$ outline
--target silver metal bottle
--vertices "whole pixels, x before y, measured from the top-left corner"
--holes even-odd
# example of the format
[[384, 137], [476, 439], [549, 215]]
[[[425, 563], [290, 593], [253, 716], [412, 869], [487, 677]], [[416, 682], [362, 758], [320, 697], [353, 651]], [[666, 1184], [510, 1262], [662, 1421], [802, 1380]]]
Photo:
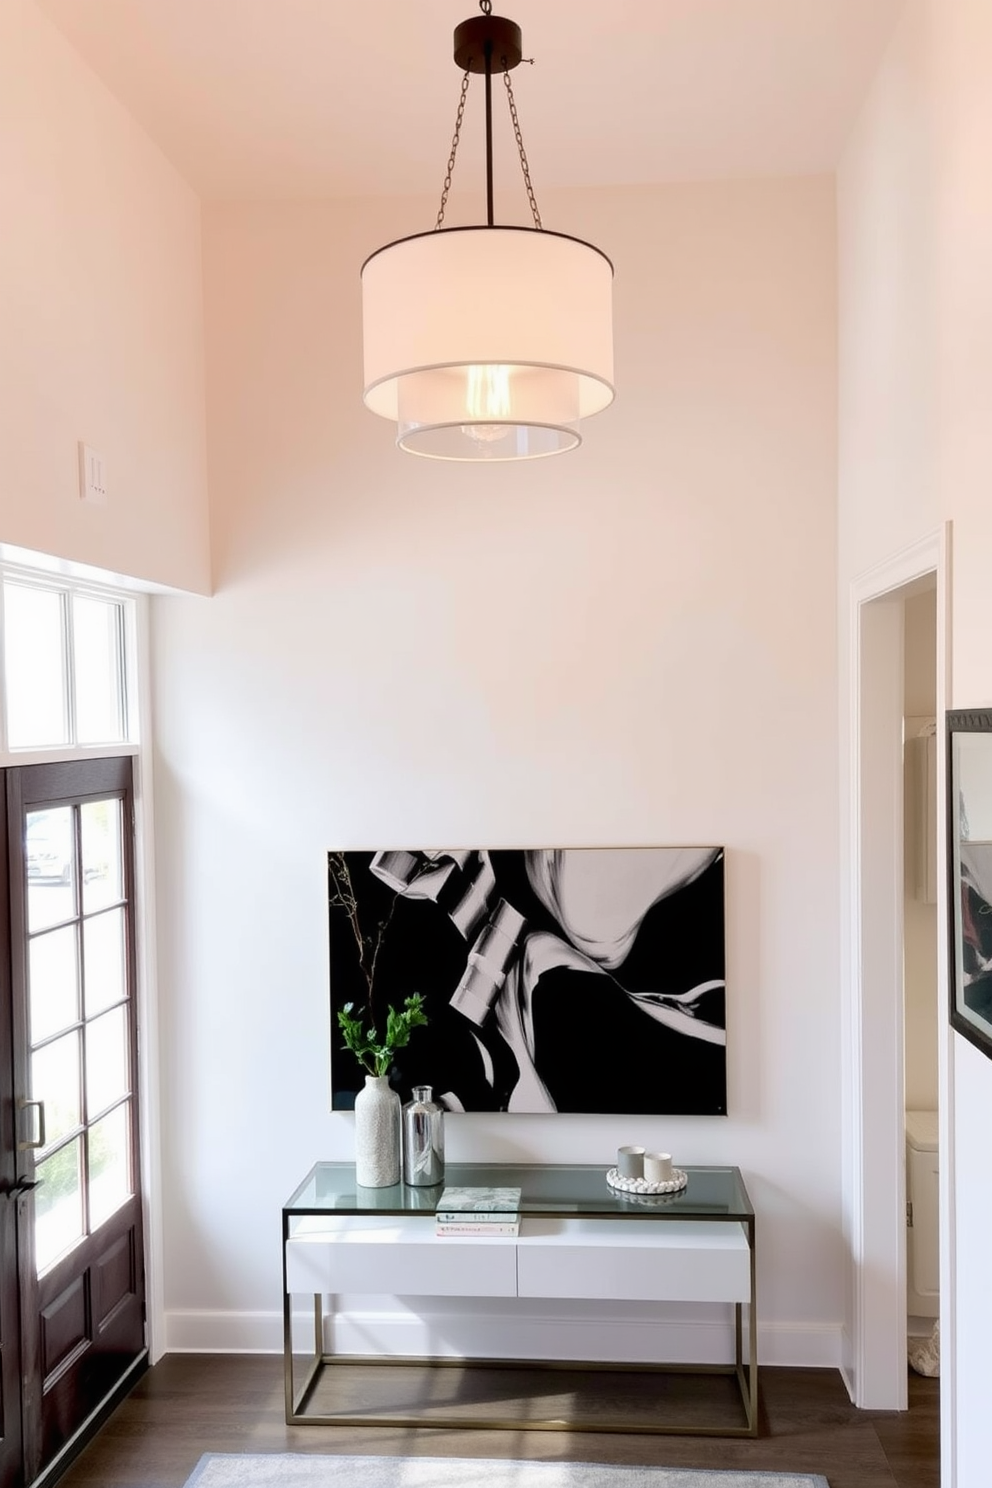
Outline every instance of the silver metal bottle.
[[406, 1185], [423, 1186], [442, 1183], [444, 1173], [443, 1109], [433, 1102], [431, 1086], [417, 1086], [413, 1088], [413, 1099], [403, 1107], [403, 1177]]

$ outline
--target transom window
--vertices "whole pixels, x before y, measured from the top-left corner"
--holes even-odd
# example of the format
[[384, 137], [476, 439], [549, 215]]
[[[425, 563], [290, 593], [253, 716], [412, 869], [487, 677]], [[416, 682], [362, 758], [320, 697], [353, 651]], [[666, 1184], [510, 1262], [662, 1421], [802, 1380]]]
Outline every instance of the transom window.
[[129, 743], [133, 740], [132, 707], [127, 677], [133, 600], [113, 591], [5, 567], [0, 570], [0, 626], [3, 681], [0, 699], [0, 749], [13, 755], [26, 751], [75, 751]]

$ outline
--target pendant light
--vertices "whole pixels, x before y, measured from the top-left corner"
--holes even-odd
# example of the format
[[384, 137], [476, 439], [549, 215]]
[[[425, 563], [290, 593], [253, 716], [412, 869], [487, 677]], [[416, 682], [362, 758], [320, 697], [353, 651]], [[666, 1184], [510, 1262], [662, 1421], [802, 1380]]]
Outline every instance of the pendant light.
[[[481, 15], [462, 22], [454, 31], [454, 60], [463, 73], [451, 150], [434, 230], [393, 241], [374, 252], [362, 266], [365, 405], [397, 425], [397, 443], [409, 453], [447, 460], [500, 460], [533, 458], [565, 452], [581, 443], [580, 420], [604, 409], [613, 399], [612, 310], [612, 264], [605, 254], [584, 240], [544, 229], [532, 186], [509, 73], [522, 61], [521, 30], [514, 22], [491, 14], [491, 0], [480, 0]], [[445, 227], [444, 219], [471, 75], [484, 75], [487, 221], [467, 227]], [[534, 227], [496, 226], [493, 207], [492, 93], [493, 75], [502, 75]]]

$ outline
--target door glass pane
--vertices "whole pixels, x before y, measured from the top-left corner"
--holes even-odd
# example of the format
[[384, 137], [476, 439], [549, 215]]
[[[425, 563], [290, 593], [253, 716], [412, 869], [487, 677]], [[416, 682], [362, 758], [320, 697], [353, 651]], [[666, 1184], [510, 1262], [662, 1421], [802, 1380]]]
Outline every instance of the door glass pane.
[[73, 615], [73, 641], [77, 742], [84, 744], [110, 743], [122, 740], [123, 698], [120, 640], [122, 609], [119, 603], [74, 594], [72, 599]]
[[25, 820], [25, 850], [27, 873], [28, 927], [31, 933], [72, 918], [76, 911], [75, 876], [76, 872], [72, 806], [27, 812]]
[[120, 1007], [86, 1024], [86, 1108], [89, 1119], [128, 1093], [128, 1077], [126, 1008]]
[[78, 1137], [36, 1166], [36, 1177], [42, 1185], [35, 1190], [35, 1242], [37, 1271], [41, 1272], [82, 1236], [82, 1192], [80, 1175], [81, 1142]]
[[88, 802], [80, 806], [83, 889], [83, 913], [91, 913], [123, 898], [123, 885], [121, 847], [121, 803], [117, 798], [102, 801]]
[[86, 1016], [90, 1017], [122, 999], [126, 988], [125, 971], [124, 910], [119, 909], [107, 911], [83, 922], [84, 962], [84, 999]]
[[78, 963], [76, 926], [70, 926], [47, 932], [30, 940], [28, 955], [30, 1041], [35, 1044], [78, 1021]]
[[130, 1103], [124, 1103], [91, 1127], [89, 1132], [90, 1198], [90, 1233], [117, 1209], [131, 1194], [129, 1138], [130, 1124]]
[[57, 592], [26, 587], [6, 580], [3, 586], [4, 610], [4, 639], [8, 742], [11, 748], [51, 746], [67, 743], [67, 728], [64, 695], [63, 619], [62, 596]]
[[59, 1141], [81, 1123], [80, 1088], [79, 1031], [73, 1031], [33, 1052], [31, 1058], [31, 1089], [33, 1099], [44, 1102], [47, 1146]]

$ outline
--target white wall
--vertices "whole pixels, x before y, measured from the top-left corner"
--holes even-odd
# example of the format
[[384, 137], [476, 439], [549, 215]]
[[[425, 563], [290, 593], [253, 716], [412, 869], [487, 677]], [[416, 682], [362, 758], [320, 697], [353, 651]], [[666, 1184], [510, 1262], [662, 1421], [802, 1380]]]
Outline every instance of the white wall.
[[[954, 524], [950, 698], [952, 706], [987, 706], [992, 699], [988, 638], [992, 624], [992, 594], [987, 577], [992, 548], [992, 441], [988, 413], [992, 400], [992, 196], [988, 189], [987, 143], [992, 133], [992, 11], [985, 0], [910, 0], [845, 157], [839, 180], [840, 414], [840, 595], [844, 615], [850, 578], [951, 519]], [[986, 1135], [992, 1121], [992, 1065], [954, 1034], [947, 1069], [951, 1224], [956, 1238], [942, 1277], [945, 1480], [959, 1488], [982, 1488], [988, 1480], [992, 1427], [983, 1392], [992, 1319], [984, 1238], [992, 1221]]]
[[[571, 194], [542, 203], [546, 222], [595, 240], [617, 263], [617, 404], [588, 425], [583, 450], [555, 461], [479, 469], [417, 461], [395, 451], [389, 426], [362, 410], [359, 266], [368, 250], [433, 218], [431, 203], [371, 202], [330, 207], [210, 208], [204, 226], [215, 598], [153, 601], [166, 1144], [166, 1298], [170, 1345], [279, 1346], [278, 1208], [314, 1160], [352, 1156], [351, 1116], [329, 1113], [325, 854], [329, 847], [424, 843], [602, 845], [722, 842], [727, 845], [730, 1118], [641, 1121], [638, 1133], [687, 1161], [739, 1163], [759, 1213], [761, 1355], [770, 1362], [837, 1362], [844, 1272], [839, 1233], [839, 1080], [836, 797], [834, 192], [829, 179]], [[606, 1161], [632, 1130], [624, 1117], [449, 1117], [451, 1156]]]
[[[29, 0], [4, 0], [0, 8], [0, 288], [0, 542], [161, 584], [205, 592], [210, 587], [203, 388], [202, 291], [198, 200], [147, 137]], [[80, 502], [76, 445], [82, 439], [105, 457], [110, 492], [105, 507]]]

